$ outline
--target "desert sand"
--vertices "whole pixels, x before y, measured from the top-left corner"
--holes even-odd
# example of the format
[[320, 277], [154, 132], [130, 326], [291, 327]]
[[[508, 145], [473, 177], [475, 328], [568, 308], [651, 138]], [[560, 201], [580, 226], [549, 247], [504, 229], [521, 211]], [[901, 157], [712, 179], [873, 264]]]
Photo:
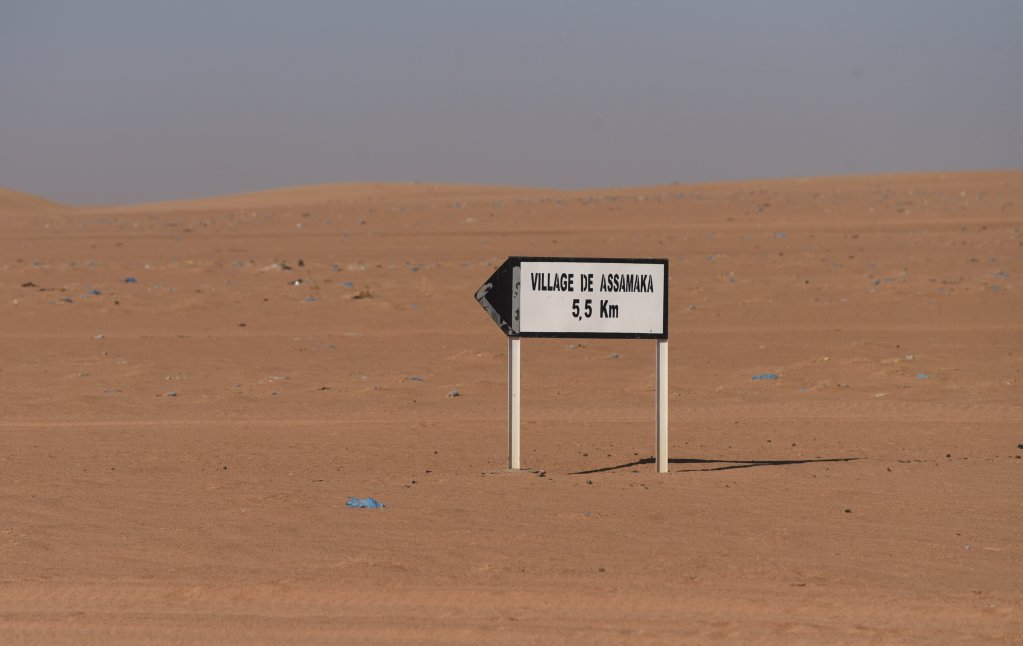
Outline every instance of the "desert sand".
[[[575, 191], [417, 184], [312, 186], [188, 201], [109, 207], [68, 207], [7, 189], [0, 193], [0, 644], [392, 644], [561, 643], [968, 644], [1023, 642], [1023, 171], [782, 180]], [[472, 297], [480, 285], [508, 255], [669, 258], [670, 262], [670, 473], [654, 472], [654, 341], [529, 339], [523, 341], [522, 471], [507, 470], [506, 339]], [[385, 509], [348, 509], [347, 496], [374, 496]]]

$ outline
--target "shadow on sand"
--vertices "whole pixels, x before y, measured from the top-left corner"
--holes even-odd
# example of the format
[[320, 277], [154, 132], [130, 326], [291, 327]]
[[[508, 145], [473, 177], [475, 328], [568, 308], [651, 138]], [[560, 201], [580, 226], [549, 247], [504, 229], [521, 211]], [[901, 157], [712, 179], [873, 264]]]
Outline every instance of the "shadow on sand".
[[[825, 458], [790, 460], [726, 460], [683, 458], [675, 458], [669, 459], [669, 464], [723, 465], [700, 468], [681, 469], [677, 471], [715, 471], [770, 466], [783, 466], [813, 463], [848, 462], [863, 459], [859, 457], [848, 457], [846, 458]], [[655, 460], [654, 456], [628, 463], [594, 469], [572, 472], [568, 475], [580, 475], [611, 471], [647, 464], [653, 464]]]

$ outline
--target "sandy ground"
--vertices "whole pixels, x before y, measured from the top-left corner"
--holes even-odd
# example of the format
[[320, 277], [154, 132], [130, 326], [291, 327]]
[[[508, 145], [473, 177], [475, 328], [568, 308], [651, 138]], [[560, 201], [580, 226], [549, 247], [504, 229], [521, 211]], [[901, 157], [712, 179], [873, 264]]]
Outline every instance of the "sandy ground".
[[[1023, 171], [687, 185], [571, 192], [407, 184], [321, 186], [174, 203], [104, 208], [69, 208], [3, 190], [0, 194], [0, 636], [2, 644], [275, 643], [774, 643], [1023, 644], [1023, 242]], [[523, 471], [506, 470], [506, 340], [472, 296], [507, 255], [667, 257], [671, 262], [670, 473], [658, 476], [654, 468], [654, 343], [650, 341], [523, 341]], [[349, 509], [346, 496], [374, 496], [388, 505], [382, 510]], [[762, 371], [780, 375], [774, 382], [750, 379]]]

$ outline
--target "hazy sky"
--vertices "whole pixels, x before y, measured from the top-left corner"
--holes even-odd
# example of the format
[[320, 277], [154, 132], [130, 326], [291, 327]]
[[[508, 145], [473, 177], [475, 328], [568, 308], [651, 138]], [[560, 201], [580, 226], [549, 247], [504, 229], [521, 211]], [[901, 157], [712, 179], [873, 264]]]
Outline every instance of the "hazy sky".
[[963, 0], [676, 2], [575, 1], [282, 1], [0, 0], [0, 185], [71, 203], [125, 202], [199, 196], [319, 182], [422, 181], [513, 184], [567, 188], [768, 177], [932, 170], [1023, 168], [1023, 1]]

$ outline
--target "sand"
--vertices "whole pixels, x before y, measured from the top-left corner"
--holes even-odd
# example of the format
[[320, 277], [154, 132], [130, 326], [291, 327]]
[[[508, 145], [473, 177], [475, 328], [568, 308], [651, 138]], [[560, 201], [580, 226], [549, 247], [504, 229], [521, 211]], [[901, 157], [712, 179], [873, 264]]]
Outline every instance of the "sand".
[[[1023, 643], [1023, 292], [1023, 171], [783, 180], [580, 191], [408, 184], [313, 186], [165, 204], [75, 208], [8, 191], [0, 192], [0, 642], [7, 644], [321, 643], [964, 644]], [[506, 339], [474, 300], [475, 290], [508, 255], [666, 257], [671, 261], [670, 472], [659, 476], [654, 468], [654, 342], [531, 338], [523, 342], [522, 471], [506, 470]], [[347, 496], [374, 496], [388, 505], [382, 510], [347, 509]]]

